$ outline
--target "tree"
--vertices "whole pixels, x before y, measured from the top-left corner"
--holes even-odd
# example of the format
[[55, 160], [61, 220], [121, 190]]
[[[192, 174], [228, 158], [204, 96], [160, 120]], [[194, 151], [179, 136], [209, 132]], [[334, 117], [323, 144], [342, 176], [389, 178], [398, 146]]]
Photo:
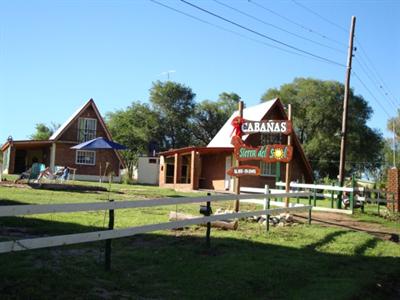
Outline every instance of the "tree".
[[195, 140], [195, 144], [204, 145], [208, 144], [227, 120], [237, 108], [240, 98], [237, 94], [224, 92], [219, 95], [219, 99], [215, 102], [208, 100], [204, 100], [196, 105], [193, 119], [192, 130]]
[[162, 138], [161, 133], [161, 128], [158, 114], [151, 109], [149, 105], [138, 102], [134, 102], [124, 110], [119, 110], [115, 112], [110, 112], [106, 114], [106, 122], [114, 140], [128, 147], [130, 150], [121, 151], [127, 165], [129, 178], [132, 178], [133, 170], [137, 163], [138, 157], [143, 154], [147, 154], [149, 143], [153, 140], [158, 140]]
[[397, 142], [400, 138], [400, 109], [397, 110], [397, 115], [387, 121], [387, 129], [393, 133], [395, 133], [395, 138], [396, 136]]
[[29, 137], [30, 139], [35, 140], [48, 140], [53, 133], [60, 127], [60, 124], [57, 124], [52, 122], [51, 125], [48, 126], [43, 123], [37, 123], [35, 126], [36, 132]]
[[[325, 81], [307, 78], [297, 78], [291, 83], [282, 85], [279, 89], [269, 89], [262, 97], [262, 101], [268, 100], [279, 97], [283, 103], [292, 105], [294, 127], [306, 154], [318, 176], [336, 178], [338, 170], [340, 151], [340, 139], [344, 85], [336, 81]], [[379, 167], [382, 162], [383, 139], [381, 133], [374, 129], [369, 128], [366, 123], [373, 113], [371, 108], [362, 96], [356, 95], [351, 89], [348, 110], [348, 129], [346, 159], [346, 172], [364, 172]]]
[[163, 149], [178, 148], [190, 145], [192, 144], [193, 138], [190, 131], [190, 123], [194, 113], [195, 107], [195, 103], [194, 101], [195, 95], [190, 88], [179, 83], [168, 81], [164, 82], [156, 81], [150, 90], [150, 100], [153, 109], [159, 116], [159, 121], [161, 122], [163, 130], [163, 138], [160, 147]]
[[400, 150], [398, 144], [399, 144], [400, 136], [400, 109], [399, 109], [396, 116], [392, 118], [390, 118], [387, 122], [387, 129], [392, 133], [392, 137], [386, 140], [385, 155], [386, 161], [388, 162], [388, 166], [393, 166], [394, 159], [396, 162], [396, 167], [400, 168]]

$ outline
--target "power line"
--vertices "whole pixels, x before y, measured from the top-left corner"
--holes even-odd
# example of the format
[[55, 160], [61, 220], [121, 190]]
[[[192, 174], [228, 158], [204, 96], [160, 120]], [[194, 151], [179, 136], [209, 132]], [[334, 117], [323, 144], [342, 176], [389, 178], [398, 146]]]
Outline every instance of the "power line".
[[296, 37], [307, 41], [326, 48], [336, 51], [337, 52], [344, 53], [346, 52], [342, 50], [319, 42], [308, 38], [285, 29], [281, 27], [258, 18], [253, 15], [247, 13], [229, 5], [222, 2], [218, 0], [212, 0], [215, 2], [221, 5], [248, 17], [257, 21], [265, 25], [269, 26], [286, 33]]
[[217, 14], [196, 5], [189, 2], [185, 0], [179, 0], [182, 2], [190, 6], [206, 13], [215, 17], [231, 24], [245, 30], [262, 37], [266, 39], [270, 40], [281, 45], [283, 45], [289, 48], [308, 55], [326, 62], [343, 67], [345, 67], [345, 65], [324, 57], [318, 55], [299, 48], [273, 38], [257, 31], [249, 28], [245, 26], [230, 20]]
[[300, 7], [312, 14], [318, 17], [328, 23], [334, 26], [347, 33], [348, 31], [347, 29], [336, 23], [321, 15], [313, 10], [302, 4], [296, 1], [297, 0], [292, 0], [292, 2], [293, 2]]
[[390, 94], [397, 105], [400, 105], [400, 100], [397, 100], [397, 99], [389, 89], [386, 85], [384, 81], [377, 70], [377, 69], [370, 58], [369, 57], [361, 44], [361, 43], [356, 37], [356, 41], [358, 45], [361, 50], [362, 54], [363, 54], [367, 61], [371, 66], [371, 67], [374, 72], [372, 72], [376, 77], [380, 83], [379, 85], [381, 89], [386, 90], [385, 93]]
[[313, 57], [307, 56], [300, 53], [296, 52], [274, 45], [252, 38], [237, 32], [218, 25], [208, 21], [202, 19], [172, 7], [160, 2], [156, 0], [148, 0], [156, 4], [173, 11], [193, 19], [200, 22], [230, 33], [241, 37], [266, 46], [280, 50], [288, 53], [291, 54], [303, 57], [310, 59], [314, 59]]
[[386, 110], [375, 96], [367, 86], [357, 74], [358, 73], [353, 72], [353, 74], [359, 81], [373, 98], [386, 114], [390, 119], [390, 115]]
[[312, 33], [319, 36], [320, 37], [335, 43], [339, 45], [347, 47], [348, 46], [344, 43], [339, 41], [331, 38], [322, 33], [319, 32], [315, 30], [305, 26], [297, 22], [296, 22], [289, 18], [277, 12], [258, 3], [253, 0], [248, 0], [248, 2], [256, 6], [273, 14], [285, 20], [290, 23], [295, 25], [310, 33]]
[[393, 107], [395, 109], [397, 109], [396, 104], [392, 102], [393, 101], [379, 89], [379, 84], [376, 84], [376, 81], [375, 81], [367, 70], [367, 67], [362, 60], [356, 60], [356, 61], [365, 75], [367, 76], [370, 81], [384, 98], [386, 98]]

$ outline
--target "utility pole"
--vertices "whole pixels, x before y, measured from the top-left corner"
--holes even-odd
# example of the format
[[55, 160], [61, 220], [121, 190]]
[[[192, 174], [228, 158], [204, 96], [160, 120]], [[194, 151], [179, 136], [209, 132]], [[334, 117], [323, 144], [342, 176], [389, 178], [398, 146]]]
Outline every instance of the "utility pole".
[[[347, 127], [348, 105], [350, 90], [350, 80], [352, 64], [353, 48], [353, 44], [355, 27], [356, 17], [352, 16], [351, 22], [351, 26], [349, 39], [349, 43], [347, 63], [346, 73], [345, 86], [343, 106], [342, 129], [341, 134], [341, 145], [340, 154], [339, 177], [339, 185], [343, 186], [344, 182], [345, 172], [345, 163], [346, 147]], [[338, 201], [337, 203], [339, 209], [341, 206], [341, 197], [338, 197]]]

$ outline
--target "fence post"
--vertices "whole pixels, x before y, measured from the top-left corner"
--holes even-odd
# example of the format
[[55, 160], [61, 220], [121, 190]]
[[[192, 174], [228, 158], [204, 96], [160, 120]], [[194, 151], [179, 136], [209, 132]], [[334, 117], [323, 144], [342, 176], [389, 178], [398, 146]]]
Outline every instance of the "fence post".
[[[211, 226], [211, 222], [207, 222], [206, 240], [206, 244], [207, 248], [210, 248], [210, 240]], [[210, 201], [207, 201], [207, 210], [209, 211], [211, 208]], [[208, 216], [210, 216], [209, 212], [207, 215]]]
[[355, 177], [353, 173], [352, 178], [352, 191], [350, 193], [350, 199], [351, 213], [354, 214], [354, 197], [355, 181]]
[[[343, 191], [339, 191], [337, 194], [336, 207], [337, 209], [341, 209], [342, 207]], [[344, 187], [340, 185], [341, 184], [339, 182], [338, 185], [340, 187]]]
[[380, 215], [380, 191], [378, 191], [377, 195], [377, 199], [376, 202], [377, 200], [378, 210], [378, 215]]
[[[105, 242], [105, 270], [108, 271], [111, 269], [111, 259], [112, 243], [112, 239], [107, 239]], [[114, 229], [114, 211], [115, 210], [111, 209], [109, 211], [109, 220], [108, 229], [110, 230]], [[114, 200], [110, 200], [109, 202], [114, 202]]]
[[[313, 206], [316, 206], [316, 188], [314, 188], [313, 197]], [[315, 181], [314, 184], [315, 186]]]
[[[206, 237], [206, 246], [209, 250], [210, 246], [210, 240], [211, 226], [211, 222], [207, 222]], [[205, 216], [210, 216], [211, 212], [211, 202], [209, 201], [206, 202], [207, 212], [206, 211]], [[207, 193], [207, 197], [208, 195], [211, 199], [211, 193]]]
[[[332, 190], [331, 193], [331, 207], [333, 210], [334, 206], [334, 190]], [[334, 182], [333, 184], [332, 182], [332, 186], [335, 186]]]
[[311, 189], [310, 191], [310, 195], [309, 193], [308, 199], [309, 201], [308, 200], [310, 206], [311, 204]]
[[308, 224], [311, 225], [311, 221], [312, 219], [311, 215], [312, 207], [310, 207], [308, 213]]
[[266, 211], [266, 230], [268, 233], [270, 224], [269, 225], [270, 216], [267, 212], [270, 208], [270, 204], [269, 189], [268, 185], [265, 185], [265, 190], [264, 192], [266, 196], [265, 197], [264, 208]]

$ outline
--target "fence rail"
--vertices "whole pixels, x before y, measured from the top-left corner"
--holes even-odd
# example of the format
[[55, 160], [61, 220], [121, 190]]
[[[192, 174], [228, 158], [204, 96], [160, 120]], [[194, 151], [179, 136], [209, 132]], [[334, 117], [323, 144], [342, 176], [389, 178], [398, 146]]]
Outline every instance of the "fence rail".
[[[299, 189], [304, 189], [313, 191], [313, 198], [314, 206], [316, 206], [316, 201], [318, 197], [323, 199], [330, 198], [331, 202], [331, 209], [335, 208], [334, 207], [334, 202], [336, 199], [337, 207], [336, 211], [340, 211], [341, 205], [338, 201], [340, 192], [350, 193], [350, 198], [349, 196], [351, 213], [353, 213], [356, 205], [361, 206], [361, 210], [364, 211], [364, 204], [369, 203], [378, 204], [378, 215], [380, 212], [380, 205], [383, 204], [394, 204], [394, 193], [388, 191], [375, 189], [370, 189], [363, 187], [355, 187], [355, 180], [353, 177], [352, 183], [352, 187], [343, 187], [331, 185], [315, 184], [308, 184], [293, 182], [290, 183], [290, 188]], [[275, 186], [281, 187], [285, 187], [285, 182], [277, 182]], [[375, 198], [371, 197], [374, 192], [375, 194]], [[381, 195], [385, 195], [385, 197], [381, 199]], [[325, 192], [331, 192], [329, 193], [323, 193]], [[393, 205], [393, 211], [395, 209]]]
[[192, 225], [196, 225], [214, 221], [265, 215], [275, 215], [289, 211], [308, 211], [312, 209], [312, 206], [304, 206], [300, 207], [284, 208], [262, 210], [246, 212], [225, 214], [202, 217], [181, 221], [175, 221], [163, 223], [139, 226], [110, 230], [76, 234], [63, 235], [51, 237], [44, 237], [28, 239], [24, 239], [15, 241], [0, 242], [0, 253], [19, 251], [51, 247], [75, 244], [80, 243], [91, 242], [126, 237], [134, 235], [156, 231], [186, 227]]
[[[281, 193], [256, 195], [220, 195], [204, 197], [193, 197], [171, 198], [154, 199], [148, 200], [127, 201], [105, 202], [79, 203], [57, 204], [27, 205], [14, 205], [0, 206], [0, 217], [11, 216], [36, 214], [57, 213], [64, 213], [84, 211], [93, 211], [114, 209], [135, 208], [142, 208], [158, 206], [184, 204], [207, 202], [227, 201], [235, 199], [255, 199], [253, 198], [262, 199], [272, 197], [284, 197], [288, 195], [287, 193]], [[290, 196], [308, 196], [309, 194], [305, 192], [298, 192], [294, 193], [290, 193]]]
[[[309, 220], [311, 220], [311, 214], [312, 206], [297, 207], [270, 209], [266, 209], [255, 211], [232, 213], [200, 217], [182, 221], [175, 221], [163, 223], [131, 227], [120, 229], [115, 229], [83, 233], [34, 238], [0, 242], [0, 253], [19, 251], [51, 247], [119, 238], [155, 231], [185, 227], [192, 225], [202, 224], [215, 221], [254, 216], [267, 215], [267, 216], [279, 214], [283, 212], [302, 211], [309, 210]], [[180, 198], [169, 198], [133, 201], [102, 202], [88, 203], [62, 204], [34, 205], [14, 205], [0, 206], [0, 217], [36, 214], [88, 211], [109, 210], [131, 208], [140, 208], [169, 205], [186, 204], [208, 202], [227, 201], [237, 199], [241, 200], [250, 199], [263, 199], [267, 203], [271, 197], [298, 196], [307, 196], [311, 193], [304, 192], [286, 193], [269, 194], [266, 188], [264, 194], [254, 195], [221, 195], [191, 198], [190, 197]]]

